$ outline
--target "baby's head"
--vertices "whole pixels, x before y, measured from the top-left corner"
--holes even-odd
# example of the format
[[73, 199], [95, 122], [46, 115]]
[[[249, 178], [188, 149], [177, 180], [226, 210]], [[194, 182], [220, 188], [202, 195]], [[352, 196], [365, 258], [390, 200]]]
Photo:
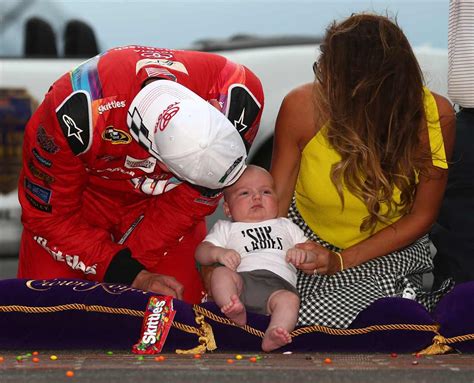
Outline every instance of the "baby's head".
[[224, 189], [224, 213], [235, 222], [258, 222], [278, 217], [278, 201], [274, 186], [273, 179], [269, 172], [263, 168], [253, 165], [249, 165], [237, 182]]

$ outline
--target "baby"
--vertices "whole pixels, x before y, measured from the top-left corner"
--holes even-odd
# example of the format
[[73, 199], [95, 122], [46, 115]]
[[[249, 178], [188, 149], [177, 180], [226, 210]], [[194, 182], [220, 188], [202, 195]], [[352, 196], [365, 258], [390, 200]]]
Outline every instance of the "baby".
[[266, 170], [260, 167], [249, 165], [237, 182], [224, 190], [224, 213], [233, 221], [219, 220], [196, 250], [196, 260], [203, 265], [210, 265], [217, 262], [226, 267], [216, 267], [211, 278], [211, 295], [226, 316], [240, 326], [246, 325], [246, 310], [271, 316], [270, 323], [265, 333], [262, 343], [262, 351], [271, 351], [291, 342], [290, 332], [294, 329], [297, 321], [300, 301], [296, 286], [296, 267], [302, 263], [314, 261], [314, 253], [293, 247], [299, 243], [306, 242], [307, 238], [299, 227], [286, 218], [278, 218], [278, 202], [272, 177]]

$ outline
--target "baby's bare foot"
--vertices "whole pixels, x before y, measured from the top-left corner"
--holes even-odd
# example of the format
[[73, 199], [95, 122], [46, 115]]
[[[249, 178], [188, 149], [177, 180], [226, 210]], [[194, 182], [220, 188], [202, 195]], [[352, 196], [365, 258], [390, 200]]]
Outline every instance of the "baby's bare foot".
[[287, 330], [281, 327], [274, 327], [267, 330], [264, 336], [262, 343], [262, 351], [269, 352], [285, 345], [292, 342], [291, 336]]
[[230, 319], [236, 323], [237, 325], [242, 326], [246, 324], [246, 312], [245, 308], [243, 304], [240, 300], [237, 295], [231, 295], [231, 301], [227, 304], [221, 307], [221, 312], [224, 314]]

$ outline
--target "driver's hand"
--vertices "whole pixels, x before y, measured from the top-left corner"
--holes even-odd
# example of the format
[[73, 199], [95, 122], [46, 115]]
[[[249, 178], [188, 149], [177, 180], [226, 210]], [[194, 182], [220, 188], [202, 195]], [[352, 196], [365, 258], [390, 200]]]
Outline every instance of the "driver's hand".
[[152, 273], [143, 269], [136, 277], [132, 284], [132, 288], [134, 288], [163, 295], [167, 295], [182, 300], [184, 290], [184, 286], [173, 277], [171, 276]]

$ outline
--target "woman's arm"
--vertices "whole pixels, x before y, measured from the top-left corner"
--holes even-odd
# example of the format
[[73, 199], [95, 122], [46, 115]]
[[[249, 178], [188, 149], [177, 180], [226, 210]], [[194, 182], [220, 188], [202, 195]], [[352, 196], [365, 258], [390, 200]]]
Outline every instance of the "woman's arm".
[[[405, 247], [412, 243], [428, 232], [435, 221], [442, 201], [447, 181], [448, 170], [433, 166], [431, 160], [426, 174], [420, 176], [414, 203], [410, 213], [403, 217], [393, 224], [381, 230], [370, 237], [342, 251], [343, 265], [344, 269], [356, 266], [375, 258], [387, 254]], [[300, 269], [309, 275], [316, 269], [318, 273], [331, 275], [340, 270], [339, 258], [336, 254], [316, 243], [297, 244], [297, 247], [314, 252], [317, 256], [314, 261], [299, 265]], [[455, 138], [455, 118], [454, 111], [449, 101], [438, 95], [434, 94], [437, 104], [440, 117], [440, 121], [447, 161], [451, 159]], [[424, 145], [429, 145], [428, 132], [424, 138]]]
[[276, 192], [279, 200], [279, 216], [286, 216], [289, 208], [294, 191], [300, 164], [301, 153], [307, 143], [315, 133], [316, 127], [314, 120], [313, 93], [312, 95], [313, 84], [306, 84], [291, 91], [284, 99], [280, 108], [276, 123], [273, 150], [271, 169], [270, 171], [274, 179]]

